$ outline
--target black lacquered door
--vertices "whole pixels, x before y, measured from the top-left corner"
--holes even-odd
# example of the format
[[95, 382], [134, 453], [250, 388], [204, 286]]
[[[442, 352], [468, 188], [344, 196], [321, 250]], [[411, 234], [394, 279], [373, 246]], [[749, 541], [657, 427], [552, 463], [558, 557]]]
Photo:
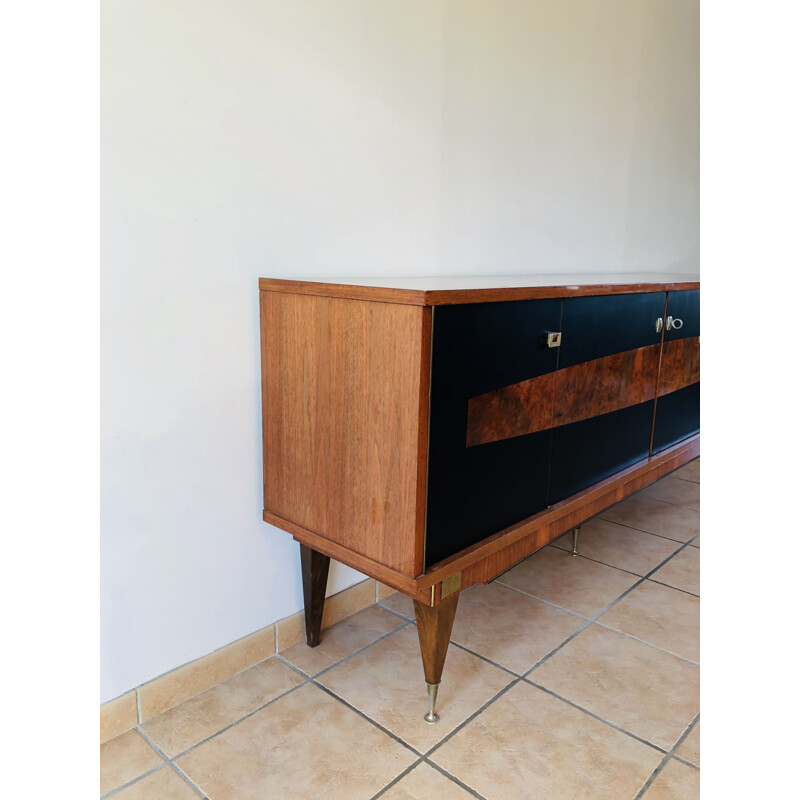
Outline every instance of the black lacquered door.
[[557, 382], [555, 419], [548, 504], [553, 504], [648, 456], [651, 436], [661, 334], [657, 322], [664, 314], [665, 292], [635, 294], [572, 298], [564, 300], [561, 349]]
[[700, 332], [700, 290], [668, 292], [666, 314], [664, 321], [664, 344], [658, 390], [652, 452], [656, 453], [700, 431], [700, 356], [699, 352]]
[[425, 567], [433, 564], [546, 507], [553, 410], [553, 380], [558, 358], [557, 340], [547, 334], [560, 331], [561, 299], [437, 306], [433, 312], [432, 368]]

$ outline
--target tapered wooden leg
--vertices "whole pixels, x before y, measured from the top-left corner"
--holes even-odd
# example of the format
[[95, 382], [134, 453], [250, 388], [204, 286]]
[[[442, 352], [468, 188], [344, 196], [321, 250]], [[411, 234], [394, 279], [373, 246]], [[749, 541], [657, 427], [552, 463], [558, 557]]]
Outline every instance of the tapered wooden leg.
[[319, 644], [330, 558], [301, 543], [300, 545], [302, 577], [305, 612], [306, 641], [309, 647], [314, 647]]
[[418, 633], [429, 700], [429, 710], [424, 718], [426, 722], [433, 723], [438, 722], [439, 718], [435, 711], [436, 697], [443, 670], [458, 601], [459, 594], [455, 593], [436, 606], [432, 607], [415, 599], [414, 604]]

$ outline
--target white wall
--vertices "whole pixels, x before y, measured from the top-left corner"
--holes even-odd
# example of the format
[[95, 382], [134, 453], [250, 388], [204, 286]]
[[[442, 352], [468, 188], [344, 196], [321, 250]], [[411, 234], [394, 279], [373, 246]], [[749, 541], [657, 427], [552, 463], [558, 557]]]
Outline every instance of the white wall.
[[[298, 610], [302, 605], [297, 546], [288, 535], [262, 523], [257, 277], [310, 276], [662, 270], [696, 271], [698, 264], [698, 0], [227, 0], [109, 0], [102, 6], [102, 680], [102, 701]], [[338, 591], [360, 578], [341, 566], [333, 571], [329, 591]]]

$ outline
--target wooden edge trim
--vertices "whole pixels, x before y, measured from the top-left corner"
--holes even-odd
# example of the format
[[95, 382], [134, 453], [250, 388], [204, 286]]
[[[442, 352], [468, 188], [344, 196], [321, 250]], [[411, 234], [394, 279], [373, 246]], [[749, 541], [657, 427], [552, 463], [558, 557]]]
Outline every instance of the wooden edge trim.
[[413, 568], [415, 575], [422, 573], [424, 566], [426, 530], [429, 438], [430, 403], [432, 355], [432, 319], [433, 313], [430, 307], [422, 308], [420, 370], [418, 422], [417, 473], [415, 531]]
[[[607, 508], [660, 477], [665, 475], [698, 455], [700, 451], [700, 436], [699, 434], [648, 459], [643, 460], [599, 483], [558, 503], [553, 506], [506, 529], [439, 563], [416, 581], [417, 591], [422, 591], [454, 573], [463, 570], [526, 537], [534, 532], [584, 508], [608, 501], [603, 507]], [[586, 517], [599, 513], [599, 509]], [[562, 535], [563, 530], [552, 537]], [[570, 521], [570, 525], [579, 524]]]
[[536, 299], [561, 298], [584, 296], [609, 295], [700, 289], [699, 280], [690, 282], [663, 282], [620, 284], [588, 284], [555, 286], [451, 290], [432, 290], [425, 292], [425, 305], [433, 305], [466, 304], [484, 302]]
[[264, 509], [263, 516], [264, 521], [290, 533], [298, 541], [350, 567], [382, 582], [403, 593], [413, 595], [418, 591], [417, 580], [327, 539]]
[[420, 290], [330, 283], [270, 278], [259, 278], [259, 291], [268, 291], [410, 305], [427, 306], [522, 300], [639, 293], [663, 291], [695, 290], [700, 288], [700, 281], [635, 283], [625, 284], [588, 284], [530, 287], [518, 287], [483, 289]]
[[425, 292], [420, 290], [399, 289], [341, 284], [334, 284], [265, 278], [259, 278], [259, 290], [262, 291], [319, 296], [343, 299], [349, 299], [422, 306], [426, 305]]

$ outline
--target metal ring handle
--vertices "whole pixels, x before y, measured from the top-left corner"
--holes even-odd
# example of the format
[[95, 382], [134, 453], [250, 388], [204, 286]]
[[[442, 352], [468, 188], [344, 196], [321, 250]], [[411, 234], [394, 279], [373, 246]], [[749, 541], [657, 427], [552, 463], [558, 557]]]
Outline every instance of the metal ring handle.
[[666, 330], [668, 331], [672, 329], [678, 330], [683, 327], [683, 320], [674, 318], [670, 316], [667, 317]]

